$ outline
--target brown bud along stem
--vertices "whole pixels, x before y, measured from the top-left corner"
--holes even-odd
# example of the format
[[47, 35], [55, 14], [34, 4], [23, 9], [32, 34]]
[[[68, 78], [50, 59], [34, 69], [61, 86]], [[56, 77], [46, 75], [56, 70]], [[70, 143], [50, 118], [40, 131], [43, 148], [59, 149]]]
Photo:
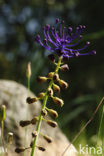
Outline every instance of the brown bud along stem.
[[59, 93], [60, 91], [60, 87], [58, 85], [54, 84], [53, 85], [53, 89], [54, 91]]
[[60, 86], [61, 86], [62, 89], [67, 89], [68, 87], [68, 83], [62, 80], [60, 80], [58, 81]]
[[45, 95], [45, 94], [46, 93], [42, 92], [38, 94], [38, 98], [41, 99], [43, 99]]
[[65, 64], [61, 66], [60, 69], [60, 70], [65, 71], [69, 70], [69, 68], [67, 64]]
[[54, 128], [57, 127], [57, 123], [54, 121], [50, 120], [46, 120], [47, 124]]
[[59, 75], [58, 74], [54, 74], [53, 79], [53, 80], [57, 82], [59, 79]]
[[43, 138], [49, 143], [53, 142], [52, 141], [52, 138], [46, 135], [43, 135]]
[[50, 115], [56, 118], [58, 117], [58, 114], [55, 110], [46, 108]]
[[47, 115], [47, 111], [44, 109], [43, 108], [41, 112], [42, 116], [46, 116]]
[[25, 151], [26, 149], [23, 147], [18, 147], [20, 148], [16, 148], [15, 151], [16, 153], [20, 153]]
[[62, 107], [64, 104], [63, 100], [57, 97], [53, 97], [53, 99], [54, 103], [55, 103], [60, 106]]
[[37, 97], [31, 98], [32, 97], [27, 97], [26, 102], [29, 104], [31, 104], [38, 101], [38, 98]]
[[38, 120], [38, 117], [34, 117], [31, 121], [31, 124], [35, 125]]
[[46, 149], [44, 147], [38, 146], [38, 149], [44, 152]]
[[20, 122], [20, 126], [23, 127], [27, 126], [31, 124], [31, 121], [27, 120], [25, 121], [21, 120]]
[[53, 79], [54, 73], [55, 72], [51, 72], [47, 74], [49, 75], [47, 77], [51, 79], [52, 77]]
[[52, 95], [53, 97], [53, 90], [50, 88], [48, 88], [47, 93], [47, 95], [51, 97]]
[[45, 77], [39, 76], [37, 79], [38, 82], [43, 83], [47, 81], [47, 78]]
[[32, 133], [32, 137], [36, 137], [37, 135], [37, 131], [35, 131]]

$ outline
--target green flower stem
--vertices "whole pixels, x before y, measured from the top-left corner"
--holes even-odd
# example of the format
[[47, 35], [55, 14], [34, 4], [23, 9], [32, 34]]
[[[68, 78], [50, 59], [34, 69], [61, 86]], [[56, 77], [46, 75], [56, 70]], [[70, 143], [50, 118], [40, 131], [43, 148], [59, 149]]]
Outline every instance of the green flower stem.
[[[42, 119], [42, 114], [40, 113], [39, 119], [37, 125], [36, 132], [37, 130], [37, 135], [34, 140], [33, 143], [31, 154], [31, 156], [34, 156], [34, 152], [36, 147], [36, 145], [38, 138], [40, 130]], [[54, 82], [52, 78], [51, 80], [45, 94], [43, 101], [42, 109], [44, 109], [46, 106], [48, 98], [47, 91], [50, 87], [51, 88]], [[60, 68], [62, 57], [59, 58], [54, 74], [55, 72], [55, 74], [58, 73], [59, 68]]]

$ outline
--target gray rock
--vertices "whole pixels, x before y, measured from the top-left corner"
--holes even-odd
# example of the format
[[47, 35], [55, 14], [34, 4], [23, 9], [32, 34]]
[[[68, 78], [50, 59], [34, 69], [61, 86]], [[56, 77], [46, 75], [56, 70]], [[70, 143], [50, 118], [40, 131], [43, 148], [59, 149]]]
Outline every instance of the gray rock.
[[[14, 152], [15, 147], [19, 146], [23, 146], [25, 141], [27, 147], [29, 146], [32, 138], [31, 135], [32, 131], [36, 129], [35, 128], [34, 126], [27, 126], [27, 137], [25, 137], [25, 134], [26, 128], [21, 128], [19, 125], [19, 121], [22, 120], [26, 120], [26, 118], [31, 119], [35, 115], [39, 115], [39, 113], [41, 109], [41, 104], [39, 101], [33, 104], [29, 105], [26, 102], [26, 98], [29, 96], [34, 97], [35, 95], [31, 92], [28, 91], [24, 86], [13, 81], [5, 80], [0, 80], [0, 105], [4, 104], [5, 106], [6, 104], [6, 111], [5, 130], [5, 140], [7, 137], [7, 132], [13, 132], [14, 134], [14, 139], [13, 144], [10, 150], [11, 153], [9, 153], [10, 156], [14, 156], [16, 155]], [[59, 128], [52, 128], [49, 126], [44, 122], [43, 122], [41, 126], [41, 132], [50, 136], [53, 138], [53, 142], [49, 144], [41, 137], [40, 137], [38, 142], [37, 144], [46, 148], [46, 152], [42, 152], [37, 149], [36, 152], [36, 156], [61, 156], [62, 153], [69, 143], [68, 139], [65, 136], [61, 131]], [[65, 156], [76, 156], [76, 151], [73, 145], [71, 145], [70, 149], [66, 152]], [[30, 150], [26, 151], [25, 156], [29, 156], [29, 151]]]

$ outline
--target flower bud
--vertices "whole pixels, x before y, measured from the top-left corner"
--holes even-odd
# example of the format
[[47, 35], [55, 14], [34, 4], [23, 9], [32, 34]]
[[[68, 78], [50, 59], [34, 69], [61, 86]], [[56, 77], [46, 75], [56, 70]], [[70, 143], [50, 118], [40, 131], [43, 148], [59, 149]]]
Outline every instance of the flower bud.
[[47, 81], [47, 78], [45, 77], [39, 76], [37, 79], [38, 82], [43, 83]]
[[46, 135], [43, 135], [43, 138], [49, 143], [53, 142], [52, 141], [52, 138]]
[[16, 148], [15, 151], [16, 153], [20, 153], [25, 151], [25, 148], [23, 147], [18, 147], [20, 148]]
[[60, 87], [58, 85], [54, 84], [53, 83], [53, 87], [54, 91], [59, 93], [60, 91]]
[[64, 89], [67, 89], [68, 87], [68, 83], [62, 80], [60, 80], [58, 81], [60, 86]]
[[49, 72], [47, 77], [49, 78], [53, 78], [54, 74], [54, 72], [50, 72], [50, 74]]
[[5, 105], [1, 105], [3, 106], [0, 106], [0, 121], [4, 121], [6, 117], [6, 109]]
[[56, 72], [56, 74], [54, 74], [53, 79], [54, 81], [58, 81], [59, 80], [59, 76]]
[[49, 60], [53, 63], [55, 63], [55, 58], [53, 54], [49, 54], [51, 55], [48, 55]]
[[38, 98], [44, 99], [42, 98], [46, 95], [44, 94], [46, 93], [42, 92], [38, 94]]
[[[47, 150], [45, 148], [40, 146], [36, 146], [39, 150], [43, 151]], [[31, 149], [33, 145], [33, 140], [30, 144]]]
[[60, 106], [62, 107], [64, 104], [63, 100], [57, 97], [53, 97], [53, 99], [54, 103], [55, 103]]
[[22, 119], [19, 124], [20, 124], [21, 127], [23, 127], [27, 126], [31, 124], [31, 121], [27, 120], [23, 121]]
[[[62, 56], [63, 52], [61, 49], [56, 49], [58, 50], [55, 50], [57, 54], [59, 57]], [[64, 44], [64, 39], [62, 41]]]
[[57, 127], [57, 123], [54, 121], [50, 120], [46, 120], [47, 124], [54, 128]]
[[37, 97], [31, 98], [32, 97], [27, 97], [26, 102], [29, 104], [31, 104], [37, 101], [39, 99]]
[[40, 43], [40, 35], [39, 34], [35, 37], [35, 41], [38, 43]]
[[38, 117], [34, 117], [31, 121], [31, 124], [35, 125], [38, 120]]
[[49, 114], [54, 117], [57, 118], [58, 117], [58, 113], [54, 110], [52, 109], [48, 109]]
[[44, 109], [43, 108], [41, 112], [42, 116], [46, 116], [47, 115], [47, 111]]
[[69, 68], [67, 64], [65, 64], [60, 67], [60, 68], [62, 71], [66, 71], [70, 69]]
[[35, 132], [32, 132], [32, 136], [34, 139], [37, 135], [37, 131], [33, 131]]
[[46, 26], [46, 30], [49, 30], [50, 29], [50, 25], [48, 23]]
[[[36, 145], [37, 148], [42, 151], [46, 151], [44, 150], [46, 149], [40, 146], [38, 146]], [[33, 145], [33, 140], [30, 144], [31, 149]]]
[[31, 149], [33, 145], [33, 140], [30, 144]]
[[46, 149], [44, 147], [38, 146], [38, 149], [44, 152]]
[[51, 97], [52, 95], [53, 97], [53, 90], [50, 88], [48, 88], [47, 93], [47, 95]]
[[7, 140], [8, 144], [12, 144], [13, 140], [13, 134], [14, 133], [10, 132], [8, 134], [8, 139]]
[[64, 63], [68, 61], [68, 57], [63, 57], [62, 62]]
[[96, 54], [96, 52], [97, 51], [93, 50], [89, 53], [92, 54]]
[[26, 72], [27, 79], [28, 78], [32, 77], [31, 76], [31, 62], [28, 62]]

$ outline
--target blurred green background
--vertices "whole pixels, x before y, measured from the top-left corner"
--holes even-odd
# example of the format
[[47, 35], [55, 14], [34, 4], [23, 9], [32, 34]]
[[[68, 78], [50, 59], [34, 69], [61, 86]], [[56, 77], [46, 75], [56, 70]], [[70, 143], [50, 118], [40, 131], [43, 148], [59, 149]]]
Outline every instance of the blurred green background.
[[[97, 52], [97, 54], [93, 56], [87, 56], [75, 58], [70, 59], [68, 63], [70, 68], [68, 72], [64, 73], [60, 73], [62, 78], [68, 82], [69, 86], [68, 90], [61, 92], [61, 96], [65, 102], [63, 109], [57, 108], [60, 115], [58, 121], [60, 126], [69, 139], [72, 140], [73, 138], [81, 128], [87, 121], [91, 116], [98, 103], [104, 94], [103, 95], [104, 87], [103, 81], [104, 79], [104, 30], [104, 0], [40, 0], [0, 0], [0, 79], [7, 79], [14, 80], [27, 86], [27, 80], [25, 75], [26, 71], [26, 63], [31, 60], [32, 67], [31, 90], [36, 94], [46, 88], [45, 85], [38, 85], [36, 79], [38, 75], [46, 75], [49, 71], [54, 69], [54, 67], [47, 58], [47, 51], [43, 48], [38, 45], [34, 42], [34, 38], [37, 33], [41, 33], [39, 34], [42, 35], [42, 26], [48, 23], [52, 25], [55, 23], [55, 19], [59, 18], [65, 21], [66, 26], [71, 26], [74, 28], [80, 24], [85, 25], [87, 28], [84, 33], [83, 42], [87, 41], [91, 41], [90, 49], [88, 47], [88, 51], [95, 49]], [[92, 123], [91, 123], [81, 135], [76, 143], [81, 142], [93, 143], [94, 141], [93, 136], [97, 135], [101, 114], [101, 107], [100, 109]]]

